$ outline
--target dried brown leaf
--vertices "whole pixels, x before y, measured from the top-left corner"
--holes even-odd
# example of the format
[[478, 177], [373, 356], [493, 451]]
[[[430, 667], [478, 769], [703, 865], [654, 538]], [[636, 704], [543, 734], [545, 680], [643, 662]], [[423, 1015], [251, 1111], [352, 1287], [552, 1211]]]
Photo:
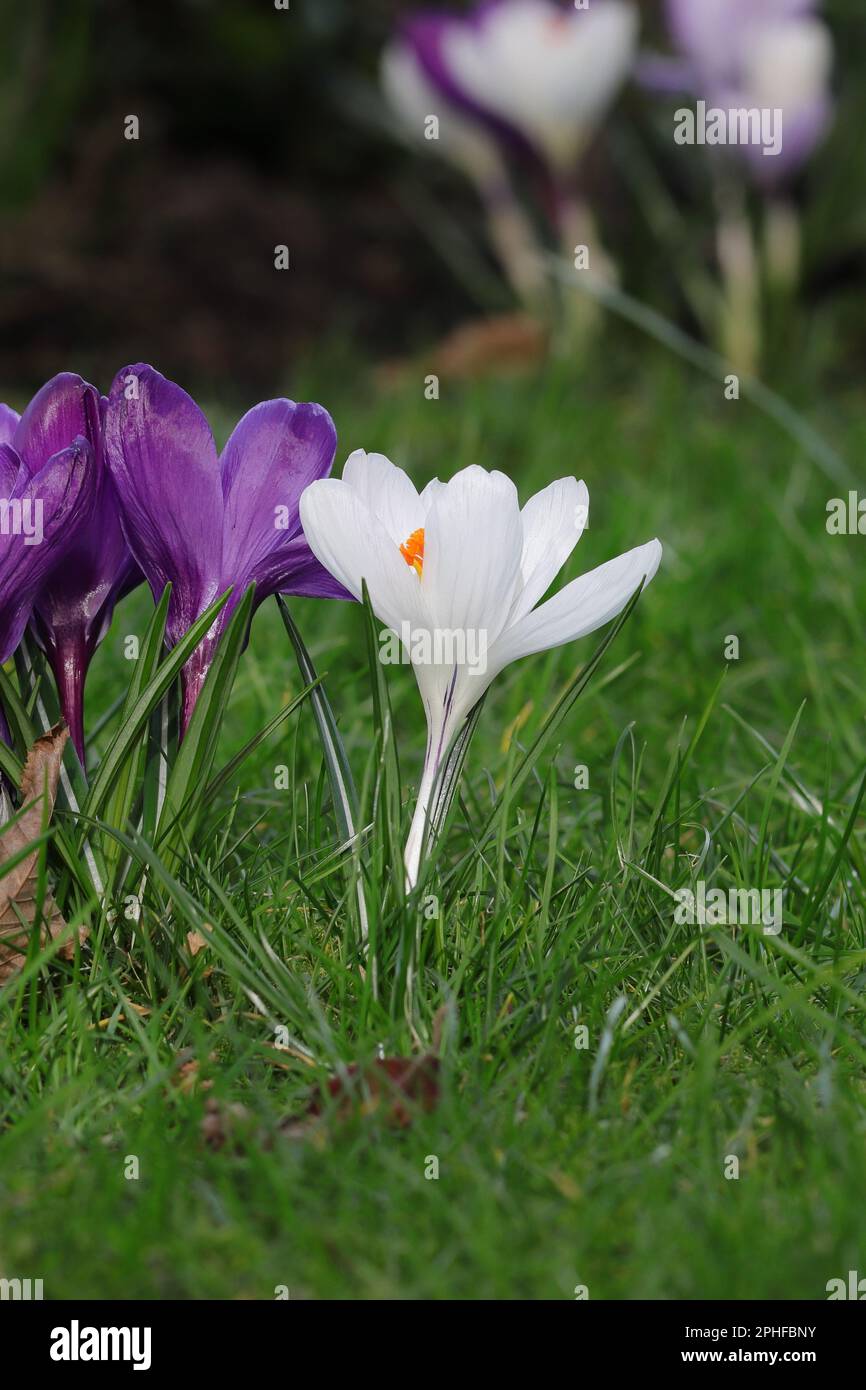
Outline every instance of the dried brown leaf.
[[[42, 945], [68, 926], [48, 890], [39, 902], [38, 865], [39, 847], [34, 845], [32, 852], [25, 854], [18, 864], [0, 879], [0, 985], [4, 984], [24, 963], [38, 911], [41, 924], [40, 939]], [[66, 725], [61, 721], [35, 742], [27, 755], [20, 786], [22, 809], [14, 822], [0, 829], [0, 867], [30, 846], [41, 836], [54, 808], [64, 748], [68, 737]], [[74, 941], [70, 938], [61, 948], [60, 955], [66, 959], [74, 958]], [[87, 935], [86, 928], [78, 928], [78, 940], [83, 941]]]
[[[525, 314], [516, 313], [473, 320], [460, 324], [424, 355], [425, 368], [452, 380], [474, 380], [492, 377], [514, 377], [536, 370], [545, 359], [548, 349], [548, 340], [544, 327], [535, 319]], [[418, 363], [399, 361], [385, 364], [377, 373], [377, 381], [384, 391], [401, 387], [413, 373], [417, 373]]]
[[[410, 1125], [415, 1113], [434, 1110], [439, 1101], [439, 1058], [428, 1054], [417, 1058], [396, 1057], [377, 1059], [364, 1068], [352, 1063], [347, 1070], [347, 1078], [334, 1077], [329, 1081], [328, 1090], [331, 1097], [339, 1102], [339, 1114], [345, 1117], [356, 1107], [364, 1114], [382, 1110], [387, 1121], [401, 1127]], [[319, 1113], [314, 1101], [312, 1113]]]

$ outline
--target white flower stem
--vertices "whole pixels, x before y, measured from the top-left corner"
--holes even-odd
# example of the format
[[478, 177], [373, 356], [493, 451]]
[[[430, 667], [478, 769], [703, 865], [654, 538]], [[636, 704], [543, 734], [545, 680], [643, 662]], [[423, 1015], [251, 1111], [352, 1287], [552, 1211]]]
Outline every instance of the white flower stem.
[[534, 316], [543, 316], [550, 292], [536, 236], [529, 220], [507, 184], [503, 183], [493, 187], [487, 186], [481, 190], [486, 209], [488, 230], [493, 247], [511, 286], [524, 308]]
[[406, 872], [406, 892], [410, 892], [415, 886], [418, 879], [423, 849], [427, 833], [431, 798], [440, 764], [436, 757], [434, 740], [431, 738], [419, 787], [417, 801], [404, 853], [404, 860]]
[[[607, 286], [617, 284], [616, 266], [603, 247], [594, 217], [586, 201], [570, 190], [561, 187], [558, 192], [557, 217], [559, 238], [563, 253], [574, 267], [575, 282], [578, 293], [566, 295], [563, 305], [563, 321], [559, 345], [560, 352], [566, 355], [574, 351], [583, 351], [599, 327], [602, 310], [595, 298], [580, 292], [583, 284]], [[582, 261], [585, 253], [587, 264], [579, 269], [578, 260]]]

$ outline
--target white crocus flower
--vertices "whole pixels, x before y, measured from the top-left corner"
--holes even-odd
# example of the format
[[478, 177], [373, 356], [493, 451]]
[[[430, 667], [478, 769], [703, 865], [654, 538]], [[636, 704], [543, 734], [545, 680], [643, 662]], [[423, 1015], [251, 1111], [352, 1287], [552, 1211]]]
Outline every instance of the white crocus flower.
[[443, 61], [458, 85], [474, 102], [523, 132], [553, 166], [566, 175], [570, 174], [587, 138], [624, 82], [633, 61], [638, 29], [637, 10], [623, 0], [595, 0], [587, 9], [563, 8], [549, 0], [502, 0], [485, 11], [481, 22], [451, 26], [442, 40]]
[[653, 539], [573, 581], [546, 602], [540, 602], [579, 539], [588, 517], [588, 494], [584, 483], [570, 477], [554, 481], [520, 509], [515, 484], [502, 473], [471, 465], [445, 484], [435, 479], [419, 494], [407, 475], [383, 456], [358, 450], [349, 457], [341, 479], [316, 480], [303, 492], [299, 509], [306, 538], [317, 559], [359, 600], [365, 580], [374, 612], [399, 637], [415, 671], [428, 723], [427, 751], [405, 858], [408, 887], [416, 884], [435, 779], [467, 717], [499, 671], [514, 660], [582, 637], [616, 617], [643, 581], [649, 582], [661, 561], [661, 544]]

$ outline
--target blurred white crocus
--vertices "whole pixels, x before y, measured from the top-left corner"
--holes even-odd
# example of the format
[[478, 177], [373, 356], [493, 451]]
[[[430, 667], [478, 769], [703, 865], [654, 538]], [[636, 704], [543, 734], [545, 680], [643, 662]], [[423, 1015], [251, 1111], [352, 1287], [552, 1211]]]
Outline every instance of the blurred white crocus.
[[[482, 192], [494, 245], [513, 284], [525, 301], [537, 301], [544, 279], [531, 226], [514, 195], [508, 168], [519, 167], [571, 259], [576, 243], [591, 245], [596, 236], [587, 210], [576, 194], [578, 162], [587, 143], [625, 79], [633, 61], [638, 27], [637, 10], [625, 0], [593, 0], [585, 9], [552, 0], [485, 0], [469, 13], [429, 12], [407, 19], [383, 56], [382, 75], [386, 95], [408, 129], [470, 175]], [[594, 270], [604, 275], [608, 271], [600, 248]]]
[[581, 638], [616, 617], [640, 585], [653, 577], [661, 559], [661, 544], [653, 539], [571, 582], [553, 597], [540, 603], [581, 536], [589, 512], [587, 487], [572, 477], [554, 481], [520, 509], [515, 484], [504, 474], [471, 465], [444, 484], [435, 479], [419, 494], [407, 475], [382, 455], [358, 451], [349, 456], [341, 480], [325, 479], [310, 484], [301, 497], [300, 512], [306, 539], [317, 559], [358, 599], [365, 580], [374, 612], [397, 636], [415, 672], [427, 718], [427, 747], [414, 817], [404, 854], [408, 888], [417, 882], [436, 779], [465, 721], [496, 675], [513, 660]]
[[526, 145], [508, 131], [492, 132], [476, 110], [467, 108], [450, 90], [443, 71], [434, 59], [439, 50], [427, 31], [432, 27], [438, 36], [440, 25], [435, 21], [420, 19], [406, 26], [406, 35], [392, 42], [383, 53], [381, 71], [384, 94], [411, 141], [436, 153], [453, 164], [475, 185], [485, 210], [489, 235], [500, 263], [520, 302], [535, 310], [545, 294], [545, 279], [532, 226], [515, 196], [496, 133], [515, 145], [525, 164], [534, 158]]
[[537, 157], [561, 180], [570, 180], [583, 147], [626, 78], [634, 57], [638, 26], [636, 9], [624, 0], [597, 0], [583, 9], [549, 0], [487, 0], [465, 16], [438, 11], [407, 20], [384, 57], [385, 87], [403, 114], [415, 115], [421, 90], [430, 112], [442, 109], [472, 126], [485, 130], [508, 151]]
[[491, 186], [503, 178], [502, 162], [494, 137], [460, 113], [455, 104], [443, 99], [443, 95], [430, 80], [411, 43], [399, 39], [387, 47], [382, 58], [381, 72], [383, 89], [392, 108], [402, 121], [408, 134], [416, 141], [429, 141], [431, 148], [453, 163], [480, 187]]
[[638, 25], [636, 8], [622, 0], [595, 0], [585, 8], [565, 7], [551, 0], [500, 0], [483, 6], [466, 21], [445, 26], [441, 38], [441, 62], [455, 90], [490, 118], [506, 123], [530, 143], [563, 181], [570, 179], [582, 149], [627, 76], [634, 56]]

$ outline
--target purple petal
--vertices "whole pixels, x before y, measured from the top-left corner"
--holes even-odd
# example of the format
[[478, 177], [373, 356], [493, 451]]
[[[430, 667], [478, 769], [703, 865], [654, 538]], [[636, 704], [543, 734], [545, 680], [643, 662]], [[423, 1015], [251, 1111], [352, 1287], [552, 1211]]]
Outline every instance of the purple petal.
[[119, 507], [113, 482], [106, 470], [96, 481], [94, 506], [89, 520], [80, 527], [61, 564], [51, 575], [38, 599], [37, 612], [49, 631], [72, 627], [79, 629], [90, 656], [104, 634], [115, 600], [142, 579], [121, 530]]
[[449, 32], [459, 28], [481, 28], [491, 11], [495, 10], [504, 0], [487, 0], [467, 16], [438, 12], [423, 12], [404, 21], [399, 30], [399, 38], [408, 45], [427, 80], [457, 111], [481, 124], [511, 153], [546, 181], [547, 176], [544, 158], [523, 132], [467, 92], [454, 73], [445, 56], [446, 43]]
[[744, 43], [748, 42], [748, 30], [770, 23], [806, 15], [816, 10], [819, 0], [666, 0], [666, 22], [674, 45], [691, 58], [701, 73], [699, 82], [735, 82], [740, 72]]
[[223, 519], [223, 501], [218, 458], [211, 431], [202, 412], [188, 394], [145, 363], [123, 368], [113, 383], [105, 415], [105, 449], [120, 503], [123, 529], [131, 550], [158, 601], [168, 581], [173, 585], [167, 628], [168, 641], [172, 646], [220, 592]]
[[263, 573], [257, 589], [257, 600], [261, 592], [272, 593], [278, 592], [295, 596], [318, 598], [330, 598], [354, 601], [354, 596], [330, 574], [312, 553], [304, 536], [300, 535], [287, 544], [277, 557], [271, 571]]
[[62, 373], [48, 381], [32, 399], [21, 417], [12, 440], [13, 445], [31, 475], [35, 474], [50, 458], [69, 447], [78, 436], [87, 439], [98, 456], [100, 449], [99, 397], [96, 390], [75, 373]]
[[70, 628], [56, 631], [51, 646], [42, 641], [52, 670], [62, 714], [69, 730], [71, 740], [83, 769], [85, 764], [84, 711], [84, 686], [91, 653], [80, 629]]
[[639, 57], [635, 66], [634, 75], [639, 84], [649, 91], [661, 93], [678, 93], [692, 91], [698, 80], [698, 75], [693, 65], [680, 59], [671, 58], [651, 53], [646, 53]]
[[9, 443], [0, 443], [0, 497], [9, 498], [14, 494], [22, 474], [22, 466], [21, 461], [14, 449]]
[[330, 473], [336, 450], [336, 431], [329, 413], [317, 404], [297, 404], [288, 400], [273, 400], [258, 405], [242, 418], [226, 445], [221, 462], [225, 499], [222, 572], [224, 588], [233, 583], [241, 593], [254, 580], [257, 585], [256, 604], [281, 587], [291, 591], [294, 564], [303, 563], [305, 553], [291, 546], [300, 529], [298, 509], [301, 494], [311, 482]]
[[84, 766], [84, 687], [90, 659], [108, 629], [116, 601], [143, 579], [129, 551], [120, 523], [119, 508], [113, 481], [104, 466], [96, 468], [95, 499], [90, 517], [78, 528], [74, 539], [39, 591], [33, 617], [33, 630], [53, 669], [61, 707], [82, 766]]
[[238, 603], [242, 595], [233, 593], [210, 632], [201, 640], [184, 666], [181, 673], [181, 701], [179, 722], [181, 740], [185, 735], [199, 695], [212, 663], [218, 643], [222, 636], [228, 621], [228, 610]]
[[808, 159], [827, 132], [831, 124], [833, 110], [830, 98], [826, 97], [798, 109], [784, 108], [782, 124], [782, 147], [776, 156], [764, 156], [761, 147], [748, 145], [741, 147], [756, 181], [769, 189], [789, 179]]
[[88, 441], [81, 437], [70, 447], [55, 454], [40, 472], [18, 489], [16, 496], [26, 516], [28, 507], [31, 521], [41, 512], [41, 539], [23, 534], [0, 534], [0, 663], [5, 662], [16, 648], [26, 626], [35, 598], [48, 575], [74, 541], [78, 527], [87, 521], [93, 502], [93, 451]]
[[[87, 486], [93, 500], [89, 514], [66, 537], [62, 557], [56, 541], [52, 547], [53, 564], [36, 596], [32, 630], [48, 656], [55, 674], [62, 710], [83, 764], [83, 686], [89, 661], [109, 622], [117, 594], [129, 580], [134, 563], [121, 530], [117, 499], [102, 456], [102, 419], [106, 401], [79, 376], [66, 372], [52, 379], [34, 397], [14, 431], [15, 445], [23, 459], [20, 484], [38, 473], [46, 459], [69, 447], [77, 437], [86, 438], [92, 449], [86, 465], [91, 473]], [[11, 478], [12, 461], [19, 458], [11, 449], [0, 460], [4, 483]]]
[[11, 443], [21, 417], [18, 413], [6, 404], [0, 403], [0, 443]]

